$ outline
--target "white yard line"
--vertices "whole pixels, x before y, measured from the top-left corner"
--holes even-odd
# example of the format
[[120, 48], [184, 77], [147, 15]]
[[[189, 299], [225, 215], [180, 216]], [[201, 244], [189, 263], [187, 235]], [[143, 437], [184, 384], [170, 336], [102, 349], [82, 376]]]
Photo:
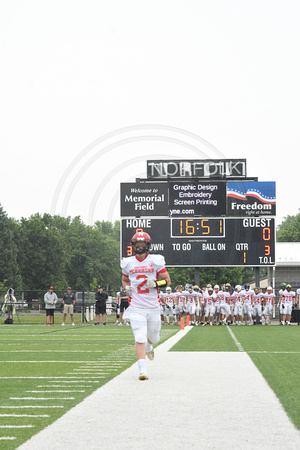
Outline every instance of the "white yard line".
[[53, 397], [55, 398], [49, 397], [10, 397], [10, 400], [39, 400], [37, 401], [44, 400], [74, 400], [74, 397]]
[[[87, 380], [88, 383], [91, 378], [102, 378], [100, 377], [92, 377], [84, 378], [81, 376], [72, 376], [68, 377], [64, 376], [56, 376], [58, 377], [53, 376], [49, 377], [45, 376], [12, 376], [10, 377], [1, 377], [1, 380], [7, 379], [11, 380], [12, 379], [44, 379], [59, 380], [59, 382], [63, 382], [65, 382], [60, 379], [64, 378], [62, 379], [66, 380], [67, 377], [69, 381], [64, 381], [66, 382], [74, 382], [69, 380], [75, 379], [79, 380], [75, 382], [81, 382]], [[72, 373], [71, 373], [72, 375], [74, 374]]]
[[227, 326], [227, 330], [228, 330], [238, 349], [240, 352], [244, 352], [244, 350], [242, 346], [234, 334], [230, 327], [231, 326]]
[[32, 415], [28, 414], [0, 414], [0, 417], [18, 417], [18, 418], [22, 417], [39, 418], [49, 418], [50, 416], [46, 414], [39, 415], [33, 414]]
[[36, 425], [0, 425], [0, 429], [7, 429], [11, 428], [15, 429], [32, 428], [36, 427], [34, 426]]
[[246, 352], [168, 352], [170, 348], [190, 330], [189, 326], [155, 349], [155, 361], [148, 361], [149, 381], [138, 381], [138, 371], [136, 363], [93, 393], [82, 402], [70, 410], [65, 415], [20, 446], [19, 450], [51, 450], [74, 450], [108, 448], [112, 450], [143, 450], [184, 448], [199, 449], [266, 449], [287, 450], [300, 448], [300, 434], [289, 419], [277, 398]]
[[44, 405], [25, 405], [19, 406], [21, 405], [15, 406], [2, 406], [4, 405], [0, 406], [1, 409], [19, 409], [24, 408], [22, 409], [32, 408], [36, 408], [49, 409], [53, 408], [54, 409], [59, 408], [63, 408], [66, 406], [60, 405], [50, 405], [52, 406]]
[[[59, 350], [55, 349], [51, 350], [27, 350], [21, 349], [23, 350], [10, 350], [9, 353], [42, 353], [42, 354], [47, 352], [52, 353], [97, 353], [104, 352], [101, 350], [89, 350], [91, 351], [85, 350]], [[0, 353], [7, 353], [7, 350], [0, 350]]]

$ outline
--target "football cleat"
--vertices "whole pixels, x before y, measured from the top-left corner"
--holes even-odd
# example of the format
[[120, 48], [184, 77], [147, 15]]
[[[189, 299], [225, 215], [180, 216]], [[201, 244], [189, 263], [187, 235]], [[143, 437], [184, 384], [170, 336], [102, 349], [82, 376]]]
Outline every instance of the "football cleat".
[[150, 352], [146, 352], [146, 354], [149, 360], [154, 360], [154, 351], [153, 348]]
[[143, 381], [144, 380], [148, 380], [148, 377], [145, 373], [141, 373], [139, 376], [139, 380]]

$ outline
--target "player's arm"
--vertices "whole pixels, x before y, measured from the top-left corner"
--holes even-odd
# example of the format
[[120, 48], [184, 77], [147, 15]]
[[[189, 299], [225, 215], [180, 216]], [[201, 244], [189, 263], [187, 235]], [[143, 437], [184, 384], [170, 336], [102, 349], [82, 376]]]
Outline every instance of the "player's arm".
[[125, 291], [126, 291], [126, 287], [130, 285], [130, 280], [128, 276], [123, 274], [122, 277], [122, 283], [124, 290]]
[[166, 281], [166, 286], [170, 286], [171, 285], [171, 281], [170, 276], [167, 270], [164, 271], [159, 273], [159, 279], [161, 279], [157, 282], [159, 283], [159, 281]]
[[122, 274], [122, 283], [124, 291], [130, 296], [131, 296], [132, 292], [132, 288], [130, 284], [130, 280], [128, 276], [124, 274]]

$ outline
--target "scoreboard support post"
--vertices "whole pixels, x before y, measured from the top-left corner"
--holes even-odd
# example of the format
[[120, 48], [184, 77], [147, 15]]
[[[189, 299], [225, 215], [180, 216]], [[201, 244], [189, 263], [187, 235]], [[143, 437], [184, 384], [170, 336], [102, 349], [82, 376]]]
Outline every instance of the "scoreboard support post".
[[255, 286], [258, 287], [260, 286], [260, 272], [259, 267], [255, 267]]
[[199, 267], [195, 267], [195, 285], [198, 285], [200, 288], [200, 269]]

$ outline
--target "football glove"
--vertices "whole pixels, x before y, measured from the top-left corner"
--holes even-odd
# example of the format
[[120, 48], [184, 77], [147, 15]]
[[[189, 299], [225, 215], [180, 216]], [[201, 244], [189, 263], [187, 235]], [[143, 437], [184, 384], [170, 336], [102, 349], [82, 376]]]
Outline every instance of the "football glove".
[[156, 288], [166, 286], [167, 284], [166, 280], [157, 280], [159, 281], [152, 280], [148, 278], [146, 283], [147, 287], [152, 288]]

